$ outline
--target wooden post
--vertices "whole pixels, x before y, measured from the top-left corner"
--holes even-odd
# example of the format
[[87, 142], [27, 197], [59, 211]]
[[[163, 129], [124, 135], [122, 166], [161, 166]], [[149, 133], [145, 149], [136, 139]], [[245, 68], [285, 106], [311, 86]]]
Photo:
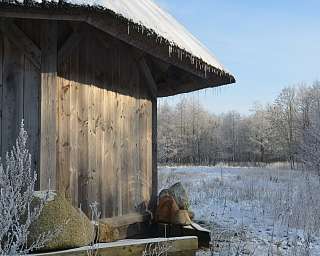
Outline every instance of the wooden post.
[[152, 108], [152, 156], [151, 154], [152, 162], [152, 187], [150, 203], [149, 208], [154, 211], [157, 205], [158, 183], [157, 159], [157, 102], [158, 88], [151, 71], [148, 65], [146, 60], [143, 56], [139, 58], [140, 54], [136, 52], [136, 58], [139, 64], [140, 70], [145, 80], [145, 84], [146, 84], [148, 89], [151, 96]]
[[57, 88], [57, 25], [56, 21], [42, 21], [41, 42], [41, 119], [41, 130], [40, 137], [41, 141], [40, 152], [40, 190], [48, 189], [50, 184], [50, 189], [56, 189], [57, 185], [56, 183], [57, 179], [57, 155], [56, 151], [57, 147], [58, 128], [57, 115], [57, 95], [58, 97]]
[[151, 206], [152, 210], [155, 210], [157, 202], [158, 188], [158, 179], [157, 160], [157, 100], [155, 97], [152, 101], [152, 189], [151, 202]]

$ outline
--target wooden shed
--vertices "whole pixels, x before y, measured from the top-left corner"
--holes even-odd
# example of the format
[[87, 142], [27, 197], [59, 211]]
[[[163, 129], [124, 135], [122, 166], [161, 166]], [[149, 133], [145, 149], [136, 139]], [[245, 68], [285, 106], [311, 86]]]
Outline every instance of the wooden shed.
[[39, 173], [39, 189], [47, 189], [49, 185], [67, 196], [75, 206], [81, 205], [86, 212], [90, 202], [98, 201], [103, 218], [113, 218], [119, 216], [127, 216], [134, 213], [143, 214], [148, 206], [157, 197], [157, 148], [156, 144], [157, 98], [235, 82], [234, 77], [181, 25], [171, 16], [160, 8], [151, 0], [116, 0], [84, 1], [76, 0], [64, 1], [0, 0], [0, 147], [2, 156], [14, 143], [21, 119], [25, 119], [25, 126], [29, 135], [29, 145], [33, 160], [33, 166]]

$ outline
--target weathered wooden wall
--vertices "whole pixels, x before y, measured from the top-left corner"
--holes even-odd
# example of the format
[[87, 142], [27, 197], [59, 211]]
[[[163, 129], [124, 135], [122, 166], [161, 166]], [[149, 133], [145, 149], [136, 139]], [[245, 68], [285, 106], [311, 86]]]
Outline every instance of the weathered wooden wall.
[[30, 152], [32, 155], [32, 165], [35, 170], [39, 167], [39, 104], [40, 82], [40, 72], [29, 57], [23, 50], [21, 46], [21, 41], [15, 41], [13, 30], [7, 34], [0, 31], [0, 156], [4, 159], [6, 152], [11, 149], [15, 142], [20, 126], [21, 120], [24, 119], [25, 128], [28, 132], [29, 137], [28, 144]]
[[35, 169], [40, 169], [40, 189], [47, 189], [51, 180], [51, 188], [55, 188], [65, 195], [77, 206], [89, 213], [89, 203], [97, 201], [103, 217], [120, 216], [135, 212], [143, 212], [145, 208], [144, 201], [147, 205], [156, 192], [156, 143], [156, 121], [155, 116], [156, 102], [138, 64], [141, 57], [131, 46], [103, 34], [85, 24], [72, 24], [65, 22], [26, 20], [17, 20], [12, 24], [20, 31], [18, 37], [25, 39], [22, 45], [11, 36], [0, 35], [0, 93], [1, 155], [14, 142], [21, 119], [25, 118], [25, 125], [30, 137], [29, 143], [33, 157]]
[[60, 63], [58, 67], [59, 112], [58, 167], [58, 188], [77, 205], [81, 204], [84, 210], [88, 212], [88, 203], [96, 201], [100, 203], [102, 217], [109, 217], [123, 215], [142, 210], [144, 200], [148, 203], [152, 192], [152, 101], [144, 81], [141, 76], [131, 47], [117, 41], [102, 42], [94, 31], [89, 30], [68, 53]]

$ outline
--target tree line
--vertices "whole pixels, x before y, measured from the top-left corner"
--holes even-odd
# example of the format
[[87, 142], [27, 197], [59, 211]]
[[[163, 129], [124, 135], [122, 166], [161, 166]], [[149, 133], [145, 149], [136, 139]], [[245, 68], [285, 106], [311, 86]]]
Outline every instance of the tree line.
[[243, 115], [235, 111], [218, 115], [211, 113], [194, 97], [182, 97], [178, 103], [173, 105], [163, 101], [158, 104], [158, 161], [162, 164], [179, 164], [214, 165], [221, 162], [230, 163], [269, 163], [281, 161], [288, 161], [292, 168], [299, 162], [307, 162], [313, 161], [313, 168], [320, 168], [320, 159], [318, 165], [315, 161], [320, 158], [320, 81], [316, 81], [311, 85], [301, 85], [284, 88], [273, 102], [264, 105], [255, 103], [249, 115]]

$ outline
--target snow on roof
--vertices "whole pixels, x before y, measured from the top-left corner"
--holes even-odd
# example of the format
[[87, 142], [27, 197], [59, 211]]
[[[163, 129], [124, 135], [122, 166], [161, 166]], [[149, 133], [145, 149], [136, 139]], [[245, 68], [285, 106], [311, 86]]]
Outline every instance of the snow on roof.
[[155, 31], [159, 35], [181, 48], [216, 68], [226, 71], [225, 69], [210, 52], [205, 46], [204, 46], [173, 17], [162, 9], [152, 0], [66, 0], [73, 4], [94, 6], [98, 5], [110, 10], [136, 23], [138, 23], [146, 27]]
[[[152, 0], [63, 0], [64, 3], [70, 4], [78, 6], [103, 8], [111, 11], [118, 15], [123, 17], [150, 30], [154, 31], [157, 35], [164, 38], [169, 41], [172, 45], [184, 50], [193, 56], [203, 61], [207, 64], [226, 73], [229, 73], [210, 51], [198, 40], [189, 32], [173, 17], [168, 13], [162, 9]], [[58, 3], [58, 0], [45, 1], [43, 0], [31, 0], [31, 2], [38, 3]], [[29, 1], [20, 0], [16, 0], [15, 3], [23, 4]]]

